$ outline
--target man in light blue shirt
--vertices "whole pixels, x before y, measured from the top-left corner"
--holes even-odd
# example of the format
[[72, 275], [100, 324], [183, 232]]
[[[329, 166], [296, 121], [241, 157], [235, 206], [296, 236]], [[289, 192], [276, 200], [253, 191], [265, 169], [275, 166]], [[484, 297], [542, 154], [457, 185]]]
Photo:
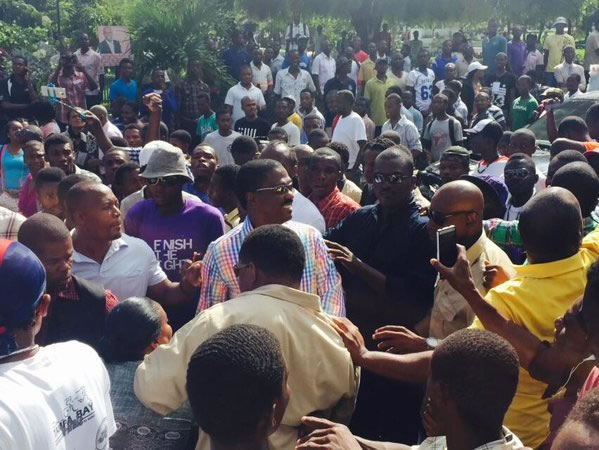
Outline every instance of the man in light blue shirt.
[[488, 66], [488, 74], [494, 74], [496, 70], [495, 56], [499, 53], [507, 53], [507, 41], [505, 37], [497, 34], [498, 25], [496, 19], [491, 19], [488, 23], [488, 37], [483, 40], [483, 65]]

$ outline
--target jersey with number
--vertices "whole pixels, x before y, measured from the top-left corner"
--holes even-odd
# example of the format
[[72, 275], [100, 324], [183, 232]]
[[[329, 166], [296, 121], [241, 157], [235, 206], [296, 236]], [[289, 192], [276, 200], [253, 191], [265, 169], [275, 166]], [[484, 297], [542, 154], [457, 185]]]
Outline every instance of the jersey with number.
[[407, 82], [407, 86], [412, 87], [415, 93], [415, 104], [418, 110], [427, 112], [429, 110], [432, 100], [432, 93], [435, 76], [433, 70], [427, 68], [427, 72], [426, 74], [417, 69], [411, 71], [408, 75]]

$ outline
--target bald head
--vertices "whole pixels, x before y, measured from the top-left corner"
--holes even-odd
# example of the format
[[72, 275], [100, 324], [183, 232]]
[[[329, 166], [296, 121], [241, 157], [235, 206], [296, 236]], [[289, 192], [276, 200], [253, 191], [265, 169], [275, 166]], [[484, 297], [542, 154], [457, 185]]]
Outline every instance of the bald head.
[[519, 220], [519, 229], [528, 258], [531, 263], [539, 263], [555, 261], [572, 256], [578, 252], [582, 238], [582, 217], [578, 201], [572, 193], [562, 187], [549, 187], [532, 197], [522, 208]]
[[325, 147], [316, 150], [311, 157], [310, 162], [311, 166], [316, 165], [318, 161], [323, 159], [332, 160], [337, 164], [339, 171], [343, 171], [343, 164], [340, 155], [336, 152], [329, 148]]
[[452, 209], [464, 211], [474, 211], [478, 213], [482, 220], [482, 215], [484, 207], [484, 198], [482, 193], [478, 187], [472, 183], [464, 180], [457, 180], [445, 184], [438, 189], [433, 198], [438, 203], [446, 205], [451, 205]]
[[271, 141], [263, 150], [259, 159], [267, 159], [280, 162], [285, 168], [289, 175], [292, 179], [296, 174], [297, 168], [297, 159], [296, 152], [286, 143], [282, 141]]
[[536, 138], [535, 134], [531, 130], [523, 128], [516, 131], [511, 134], [508, 150], [508, 156], [517, 153], [522, 153], [526, 154], [531, 157], [536, 150]]

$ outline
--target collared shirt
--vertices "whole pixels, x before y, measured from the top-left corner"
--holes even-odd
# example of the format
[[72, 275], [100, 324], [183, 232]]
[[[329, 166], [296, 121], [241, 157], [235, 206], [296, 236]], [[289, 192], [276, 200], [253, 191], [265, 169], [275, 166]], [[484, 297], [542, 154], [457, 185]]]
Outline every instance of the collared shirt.
[[[88, 87], [87, 77], [82, 73], [76, 70], [75, 69], [71, 76], [65, 76], [62, 71], [62, 69], [57, 79], [57, 87], [65, 88], [66, 94], [66, 103], [72, 106], [87, 109], [86, 98], [86, 90]], [[57, 120], [64, 124], [68, 123], [68, 112], [71, 110], [59, 103], [56, 108], [57, 114]]]
[[[504, 317], [525, 328], [542, 341], [555, 342], [555, 320], [563, 315], [583, 293], [586, 285], [588, 268], [599, 258], [599, 231], [595, 230], [584, 238], [579, 252], [568, 258], [546, 263], [532, 264], [516, 267], [516, 276], [497, 287], [490, 290], [485, 298]], [[538, 448], [547, 436], [550, 416], [548, 409], [549, 399], [541, 398], [547, 387], [545, 383], [533, 379], [526, 369], [520, 368], [519, 384], [513, 401], [507, 413], [504, 423], [519, 436], [526, 445], [533, 448]], [[484, 328], [479, 320], [475, 319], [472, 328]]]
[[422, 319], [433, 303], [433, 291], [436, 274], [430, 263], [433, 252], [427, 229], [428, 219], [420, 215], [420, 210], [413, 198], [408, 205], [385, 218], [380, 204], [367, 206], [355, 211], [336, 227], [328, 230], [324, 238], [348, 247], [359, 258], [367, 264], [385, 275], [387, 296], [381, 296], [358, 277], [350, 274], [341, 268], [346, 296], [348, 315], [361, 330], [371, 349], [375, 349], [376, 345], [370, 338], [376, 328], [392, 323], [410, 326]]
[[269, 66], [263, 63], [258, 68], [251, 60], [250, 65], [252, 72], [252, 83], [260, 88], [264, 92], [273, 86], [273, 77], [272, 72]]
[[536, 71], [537, 66], [544, 66], [544, 57], [542, 53], [538, 50], [530, 51], [527, 48], [526, 53], [526, 57], [525, 57], [523, 73], [526, 74], [531, 71]]
[[567, 80], [570, 75], [577, 74], [580, 76], [580, 84], [579, 86], [580, 90], [584, 91], [586, 87], [586, 80], [583, 66], [577, 64], [571, 63], [569, 64], [565, 61], [557, 65], [554, 69], [554, 75], [557, 83], [565, 85]]
[[564, 61], [564, 49], [568, 46], [575, 46], [575, 39], [570, 35], [565, 33], [560, 35], [556, 34], [548, 34], [543, 44], [543, 49], [548, 51], [548, 60], [545, 68], [545, 72], [553, 72], [555, 67], [563, 61]]
[[326, 82], [335, 77], [336, 65], [335, 59], [331, 55], [327, 56], [327, 55], [323, 53], [319, 53], [314, 59], [312, 66], [312, 74], [318, 76], [319, 86], [321, 92], [324, 92]]
[[156, 285], [164, 281], [167, 277], [162, 269], [153, 251], [143, 240], [123, 234], [120, 238], [113, 241], [101, 264], [75, 250], [73, 254], [73, 274], [77, 275], [86, 280], [96, 282], [108, 289], [121, 299], [125, 299], [135, 296], [146, 296], [148, 287]]
[[276, 81], [274, 89], [274, 94], [284, 97], [288, 95], [294, 97], [296, 104], [296, 109], [299, 108], [301, 91], [306, 88], [315, 93], [316, 89], [312, 77], [306, 70], [300, 69], [296, 77], [289, 73], [289, 69], [281, 69], [276, 76]]
[[489, 163], [487, 161], [481, 160], [472, 171], [469, 175], [476, 177], [480, 177], [484, 175], [490, 175], [498, 177], [502, 179], [504, 178], [504, 169], [508, 159], [506, 156], [501, 156], [493, 162]]
[[[484, 225], [485, 231], [488, 237], [507, 253], [511, 260], [516, 264], [523, 264], [526, 258], [522, 237], [518, 228], [519, 220], [509, 221], [499, 219], [490, 219], [484, 221]], [[591, 212], [591, 216], [583, 218], [583, 235], [587, 235], [596, 229], [599, 224], [599, 218], [595, 212]]]
[[266, 104], [261, 90], [252, 84], [249, 88], [242, 86], [240, 82], [228, 89], [224, 103], [233, 107], [232, 117], [234, 122], [246, 116], [242, 109], [241, 100], [245, 97], [249, 97], [256, 101], [258, 110], [262, 109]]
[[218, 130], [218, 125], [216, 121], [216, 113], [212, 112], [209, 116], [201, 115], [199, 118], [196, 130], [196, 135], [200, 137], [200, 141], [203, 141], [208, 134]]
[[79, 63], [83, 66], [90, 77], [95, 81], [98, 86], [95, 90], [86, 89], [86, 95], [96, 95], [100, 93], [99, 78], [100, 75], [104, 75], [104, 67], [99, 53], [90, 48], [86, 53], [82, 53], [81, 48], [74, 52], [78, 59]]
[[[435, 287], [435, 301], [431, 313], [429, 335], [438, 339], [443, 339], [456, 331], [470, 326], [475, 318], [475, 314], [465, 299], [444, 279], [439, 279]], [[487, 261], [491, 264], [500, 266], [513, 274], [512, 264], [507, 254], [481, 232], [481, 236], [466, 252], [475, 286], [484, 296], [488, 292], [484, 285], [485, 265]]]
[[280, 54], [271, 60], [271, 65], [270, 65], [273, 77], [275, 80], [277, 74], [282, 68], [284, 61], [285, 63], [285, 58]]
[[384, 132], [390, 130], [398, 132], [400, 136], [400, 142], [410, 150], [422, 151], [422, 145], [420, 141], [420, 134], [415, 124], [402, 116], [399, 121], [394, 124], [393, 125], [389, 119], [383, 124], [381, 132]]
[[240, 213], [238, 208], [234, 208], [231, 212], [223, 214], [226, 227], [226, 232], [230, 231], [231, 230], [239, 225], [241, 221], [241, 218]]
[[[278, 339], [288, 370], [288, 384], [293, 393], [279, 428], [269, 437], [270, 449], [293, 450], [297, 440], [301, 417], [316, 411], [333, 411], [339, 421], [349, 420], [358, 388], [359, 376], [342, 341], [332, 326], [330, 317], [322, 311], [320, 297], [284, 286], [271, 284], [240, 294], [233, 299], [202, 312], [176, 333], [170, 343], [159, 347], [147, 356], [137, 370], [134, 382], [134, 390], [139, 400], [146, 406], [162, 414], [169, 412], [179, 407], [187, 398], [185, 386], [188, 362], [198, 346], [216, 333], [232, 325], [242, 323], [260, 326], [272, 332]], [[211, 449], [208, 435], [202, 434], [196, 449], [207, 450]], [[330, 412], [324, 416], [332, 417]]]
[[325, 219], [326, 228], [328, 229], [334, 227], [354, 211], [360, 208], [359, 204], [348, 197], [336, 187], [328, 196], [327, 196], [319, 201], [313, 198], [312, 199]]
[[22, 224], [26, 219], [25, 217], [18, 213], [12, 211], [6, 208], [0, 206], [0, 239], [13, 240], [13, 241], [17, 240], [17, 237], [19, 229]]
[[376, 130], [376, 126], [372, 119], [367, 115], [369, 114], [365, 114], [362, 118], [363, 122], [364, 122], [366, 131], [367, 139], [368, 140], [374, 139], [374, 135]]
[[583, 94], [579, 88], [577, 91], [572, 94], [571, 94], [568, 92], [565, 93], [564, 98], [564, 103], [574, 98], [578, 97]]
[[[254, 228], [248, 216], [243, 223], [209, 245], [203, 260], [202, 275], [203, 280], [198, 310], [202, 311], [218, 303], [224, 302], [237, 296], [240, 292], [238, 281], [233, 269], [239, 258], [239, 251], [244, 240]], [[340, 277], [320, 233], [313, 228], [290, 220], [285, 225], [297, 233], [301, 240], [306, 253], [306, 263], [302, 278], [301, 289], [306, 292], [313, 293], [320, 296], [323, 310], [328, 313], [339, 316], [345, 316], [344, 297]]]
[[371, 118], [374, 122], [376, 126], [382, 126], [386, 120], [386, 114], [384, 106], [386, 90], [393, 86], [397, 86], [397, 82], [393, 79], [387, 77], [384, 82], [375, 76], [365, 83], [364, 96], [371, 100]]
[[199, 79], [197, 80], [192, 80], [188, 78], [181, 81], [176, 87], [176, 94], [178, 103], [180, 108], [179, 111], [182, 117], [189, 119], [196, 120], [200, 117], [201, 113], [199, 106], [199, 96], [201, 92], [210, 93], [210, 88], [205, 82]]

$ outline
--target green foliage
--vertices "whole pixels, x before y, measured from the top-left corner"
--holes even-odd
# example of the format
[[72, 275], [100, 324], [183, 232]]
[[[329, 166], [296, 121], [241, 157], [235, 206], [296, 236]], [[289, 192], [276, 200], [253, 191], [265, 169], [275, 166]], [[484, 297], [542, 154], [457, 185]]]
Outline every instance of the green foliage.
[[0, 0], [0, 17], [2, 22], [9, 23], [16, 23], [22, 26], [29, 27], [38, 26], [42, 24], [42, 13], [34, 6], [22, 0]]
[[135, 0], [127, 12], [127, 22], [132, 33], [134, 57], [136, 62], [136, 68], [140, 76], [147, 74], [153, 69], [159, 67], [169, 69], [169, 75], [173, 73], [175, 78], [182, 75], [186, 67], [186, 61], [189, 55], [199, 55], [205, 72], [209, 73], [214, 77], [214, 81], [222, 90], [229, 87], [235, 82], [228, 74], [221, 60], [209, 46], [212, 39], [218, 36], [227, 36], [232, 24], [232, 6], [225, 1], [213, 0]]

